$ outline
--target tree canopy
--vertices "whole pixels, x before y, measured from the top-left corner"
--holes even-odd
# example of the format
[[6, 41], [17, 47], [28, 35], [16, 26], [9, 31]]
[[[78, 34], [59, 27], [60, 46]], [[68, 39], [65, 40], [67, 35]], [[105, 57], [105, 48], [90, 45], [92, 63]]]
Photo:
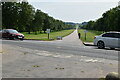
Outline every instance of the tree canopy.
[[102, 17], [98, 19], [95, 21], [89, 21], [87, 25], [82, 26], [82, 28], [93, 30], [104, 31], [120, 31], [120, 6], [118, 6], [109, 10], [104, 13], [103, 13]]
[[40, 32], [44, 31], [45, 32], [48, 28], [52, 30], [53, 31], [57, 31], [65, 29], [74, 28], [74, 26], [73, 25], [65, 24], [66, 23], [60, 20], [58, 20], [50, 16], [46, 13], [45, 13], [38, 9], [35, 9], [32, 5], [27, 2], [21, 2], [17, 1], [15, 2], [3, 2], [1, 3], [2, 7], [2, 27], [4, 28], [8, 28], [17, 29], [19, 31], [25, 31], [29, 33], [32, 32]]

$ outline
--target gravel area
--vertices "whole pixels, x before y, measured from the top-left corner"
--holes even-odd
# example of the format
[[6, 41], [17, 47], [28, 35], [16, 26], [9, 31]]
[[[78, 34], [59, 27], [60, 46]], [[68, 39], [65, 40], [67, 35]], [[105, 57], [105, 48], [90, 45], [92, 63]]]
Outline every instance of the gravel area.
[[117, 72], [118, 70], [118, 62], [113, 60], [109, 60], [98, 58], [94, 58], [83, 56], [73, 55], [67, 54], [53, 53], [45, 51], [37, 50], [35, 50], [24, 48], [17, 46], [12, 46], [11, 48], [11, 45], [3, 45], [3, 52], [2, 56], [3, 60], [2, 66], [3, 74], [2, 73], [3, 78], [95, 78], [104, 77], [107, 73], [112, 72]]

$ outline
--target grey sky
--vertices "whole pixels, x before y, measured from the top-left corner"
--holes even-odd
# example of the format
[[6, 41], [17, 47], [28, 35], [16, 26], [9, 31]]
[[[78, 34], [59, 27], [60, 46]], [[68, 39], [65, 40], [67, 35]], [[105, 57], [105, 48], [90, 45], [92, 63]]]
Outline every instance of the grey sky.
[[92, 1], [84, 0], [85, 1], [81, 0], [60, 0], [62, 1], [58, 0], [60, 1], [56, 0], [54, 0], [48, 1], [50, 0], [43, 0], [45, 1], [41, 0], [37, 1], [28, 0], [30, 3], [31, 4], [37, 9], [39, 9], [46, 13], [47, 13], [51, 16], [57, 19], [59, 19], [63, 21], [70, 22], [78, 22], [78, 23], [91, 20], [95, 20], [101, 17], [103, 13], [111, 8], [116, 7], [118, 4], [118, 0], [106, 0], [108, 1], [104, 0], [99, 0], [101, 1], [95, 0], [90, 0]]

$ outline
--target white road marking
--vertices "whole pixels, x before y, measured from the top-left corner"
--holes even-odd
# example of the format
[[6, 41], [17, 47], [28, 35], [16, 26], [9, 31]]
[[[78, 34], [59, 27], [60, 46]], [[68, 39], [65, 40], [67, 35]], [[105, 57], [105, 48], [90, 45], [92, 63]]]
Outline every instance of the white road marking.
[[61, 56], [59, 53], [55, 53], [53, 54], [47, 51], [39, 51], [38, 53], [38, 50], [36, 54], [42, 56], [48, 56], [52, 57], [65, 58], [70, 58], [74, 56], [72, 55], [65, 55], [61, 54]]
[[62, 47], [57, 47], [59, 49]]
[[91, 63], [101, 62], [105, 62], [103, 60], [93, 59], [80, 59], [80, 61], [83, 61], [88, 63], [93, 62]]

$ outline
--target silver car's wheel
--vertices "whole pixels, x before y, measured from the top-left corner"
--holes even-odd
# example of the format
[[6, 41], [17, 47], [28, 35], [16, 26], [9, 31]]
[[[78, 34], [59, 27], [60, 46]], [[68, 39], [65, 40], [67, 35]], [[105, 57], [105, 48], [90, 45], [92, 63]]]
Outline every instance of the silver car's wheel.
[[103, 41], [99, 41], [97, 44], [98, 48], [101, 49], [105, 48], [104, 42]]
[[110, 47], [111, 50], [114, 50], [115, 48]]

